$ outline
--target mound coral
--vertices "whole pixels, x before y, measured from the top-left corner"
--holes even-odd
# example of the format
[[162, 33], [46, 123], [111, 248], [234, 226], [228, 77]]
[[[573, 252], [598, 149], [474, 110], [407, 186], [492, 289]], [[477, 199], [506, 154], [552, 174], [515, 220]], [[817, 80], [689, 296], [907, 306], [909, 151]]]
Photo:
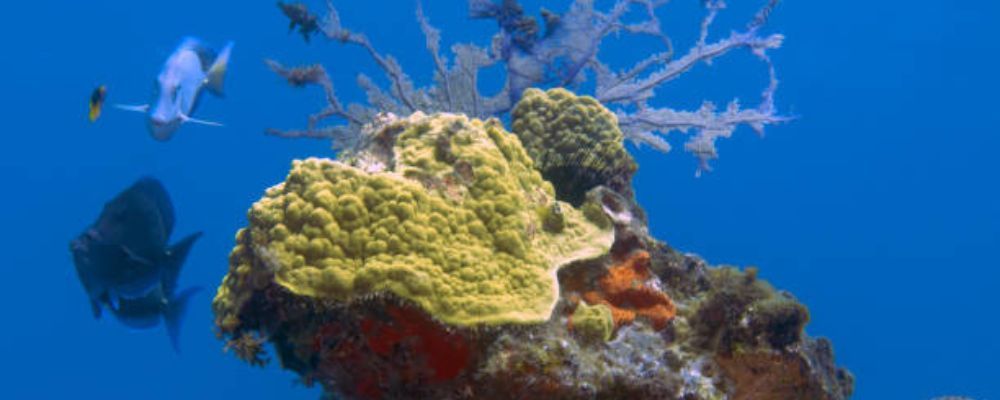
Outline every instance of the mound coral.
[[603, 185], [627, 196], [631, 196], [631, 179], [638, 167], [623, 145], [624, 136], [618, 128], [617, 117], [593, 98], [586, 96], [577, 96], [563, 88], [546, 90], [528, 89], [512, 111], [512, 130], [520, 139], [544, 177], [553, 183], [559, 198], [578, 205], [587, 191], [598, 185]]
[[[611, 244], [612, 231], [598, 227], [567, 203], [559, 204], [563, 228], [556, 232], [546, 228], [535, 208], [557, 204], [551, 186], [541, 178], [516, 137], [505, 132], [499, 124], [452, 115], [425, 116], [419, 113], [384, 129], [397, 130], [391, 165], [382, 170], [370, 172], [343, 162], [320, 159], [296, 161], [285, 182], [270, 189], [249, 211], [250, 226], [239, 234], [247, 236], [251, 246], [273, 254], [274, 280], [292, 293], [313, 298], [345, 302], [373, 294], [390, 293], [414, 303], [441, 322], [461, 326], [509, 323], [537, 323], [547, 320], [558, 298], [555, 270], [573, 260], [597, 257], [607, 252]], [[255, 252], [239, 244], [234, 250], [232, 270], [236, 276], [252, 268]], [[225, 314], [239, 278], [228, 277], [216, 300], [217, 310]]]

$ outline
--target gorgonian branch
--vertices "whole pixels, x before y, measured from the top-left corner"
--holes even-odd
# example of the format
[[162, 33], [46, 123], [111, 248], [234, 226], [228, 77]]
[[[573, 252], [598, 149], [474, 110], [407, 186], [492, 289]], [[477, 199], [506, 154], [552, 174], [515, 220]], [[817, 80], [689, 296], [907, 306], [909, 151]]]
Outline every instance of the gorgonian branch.
[[[680, 58], [675, 58], [674, 44], [664, 30], [658, 14], [669, 0], [617, 0], [611, 8], [603, 12], [595, 9], [593, 0], [574, 0], [569, 9], [561, 14], [542, 10], [542, 24], [527, 14], [516, 0], [468, 0], [470, 18], [495, 20], [498, 31], [488, 49], [468, 44], [452, 46], [453, 63], [441, 53], [441, 31], [432, 26], [419, 3], [415, 14], [434, 65], [434, 85], [418, 90], [393, 57], [377, 52], [366, 36], [345, 28], [332, 2], [327, 0], [327, 15], [319, 20], [302, 5], [284, 5], [282, 9], [301, 29], [302, 35], [321, 34], [331, 40], [363, 47], [389, 79], [390, 87], [384, 91], [366, 75], [359, 75], [357, 82], [367, 96], [367, 106], [353, 105], [346, 110], [334, 95], [333, 86], [325, 72], [309, 82], [323, 86], [327, 94], [328, 107], [311, 117], [308, 130], [283, 132], [286, 137], [341, 137], [342, 142], [353, 130], [357, 136], [361, 127], [381, 112], [404, 114], [416, 111], [461, 113], [480, 118], [503, 115], [511, 110], [523, 91], [531, 87], [578, 87], [592, 76], [597, 80], [593, 96], [606, 105], [617, 106], [620, 127], [627, 138], [638, 144], [646, 144], [666, 153], [671, 147], [665, 138], [672, 132], [693, 133], [683, 147], [699, 159], [699, 172], [710, 169], [709, 162], [717, 157], [716, 140], [731, 136], [739, 126], [746, 125], [760, 133], [768, 125], [789, 120], [776, 114], [774, 100], [777, 85], [776, 70], [766, 51], [781, 47], [783, 38], [781, 34], [759, 35], [780, 0], [768, 0], [741, 32], [732, 32], [727, 37], [710, 42], [711, 28], [718, 15], [726, 6], [724, 0], [701, 0], [706, 13], [702, 18], [696, 42]], [[696, 111], [680, 111], [665, 107], [651, 107], [648, 102], [658, 97], [655, 91], [701, 63], [708, 63], [737, 49], [747, 49], [768, 67], [769, 81], [757, 108], [743, 109], [735, 99], [722, 111], [707, 101]], [[621, 72], [614, 72], [599, 56], [604, 38], [620, 32], [657, 38], [665, 47]], [[506, 80], [502, 91], [486, 97], [478, 90], [478, 75], [481, 70], [497, 64], [504, 68]], [[346, 126], [318, 129], [315, 124], [333, 115], [347, 121]], [[294, 85], [296, 80], [278, 72]], [[307, 67], [299, 73], [317, 72]]]

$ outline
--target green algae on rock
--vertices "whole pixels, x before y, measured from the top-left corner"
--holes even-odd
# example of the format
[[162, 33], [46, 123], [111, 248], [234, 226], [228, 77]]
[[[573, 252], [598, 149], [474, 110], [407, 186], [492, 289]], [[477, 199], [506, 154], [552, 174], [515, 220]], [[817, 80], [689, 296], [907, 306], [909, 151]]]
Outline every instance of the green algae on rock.
[[606, 341], [610, 340], [615, 328], [611, 310], [607, 305], [601, 304], [589, 305], [584, 302], [581, 302], [571, 316], [571, 322], [572, 330], [586, 339]]
[[603, 185], [627, 196], [631, 195], [631, 178], [638, 166], [623, 146], [624, 137], [618, 126], [618, 122], [614, 114], [592, 97], [575, 95], [565, 89], [557, 88], [544, 91], [537, 89], [528, 89], [512, 111], [512, 130], [521, 140], [543, 176], [554, 184], [559, 198], [578, 206], [587, 191], [598, 185]]
[[[517, 137], [504, 131], [498, 123], [472, 120], [460, 115], [442, 114], [427, 116], [419, 113], [386, 126], [396, 134], [388, 161], [376, 167], [358, 161], [368, 159], [354, 154], [355, 165], [317, 157], [295, 162], [285, 182], [271, 188], [248, 212], [250, 225], [238, 234], [256, 250], [248, 251], [243, 243], [234, 248], [230, 271], [215, 299], [217, 316], [234, 316], [244, 288], [239, 287], [261, 254], [268, 254], [274, 281], [295, 295], [342, 303], [387, 292], [414, 303], [438, 321], [457, 326], [540, 323], [548, 319], [558, 299], [557, 268], [575, 260], [598, 257], [609, 251], [614, 233], [591, 222], [569, 204], [557, 204], [551, 185], [539, 175]], [[547, 229], [537, 209], [558, 206], [563, 226], [560, 230]]]

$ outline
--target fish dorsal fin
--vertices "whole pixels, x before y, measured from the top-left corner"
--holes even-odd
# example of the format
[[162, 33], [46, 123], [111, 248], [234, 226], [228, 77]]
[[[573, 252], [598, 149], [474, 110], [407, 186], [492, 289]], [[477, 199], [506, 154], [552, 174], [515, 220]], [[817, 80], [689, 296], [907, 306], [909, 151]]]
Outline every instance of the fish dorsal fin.
[[175, 221], [174, 209], [168, 193], [162, 183], [156, 178], [149, 176], [145, 176], [138, 179], [130, 189], [136, 196], [140, 196], [143, 200], [149, 203], [153, 210], [155, 210], [160, 223], [159, 228], [162, 229], [158, 232], [161, 236], [164, 244], [172, 232]]
[[212, 93], [218, 96], [223, 96], [223, 87], [224, 79], [227, 69], [233, 46], [233, 42], [229, 42], [215, 58], [212, 64], [206, 72], [205, 85]]
[[194, 243], [202, 234], [200, 231], [184, 238], [167, 249], [162, 267], [162, 287], [166, 297], [172, 295], [178, 279], [180, 271]]
[[164, 186], [157, 179], [150, 177], [143, 177], [107, 203], [93, 228], [103, 240], [92, 245], [92, 249], [103, 251], [107, 259], [142, 261], [138, 265], [150, 265], [158, 262], [166, 246], [174, 225], [174, 209]]

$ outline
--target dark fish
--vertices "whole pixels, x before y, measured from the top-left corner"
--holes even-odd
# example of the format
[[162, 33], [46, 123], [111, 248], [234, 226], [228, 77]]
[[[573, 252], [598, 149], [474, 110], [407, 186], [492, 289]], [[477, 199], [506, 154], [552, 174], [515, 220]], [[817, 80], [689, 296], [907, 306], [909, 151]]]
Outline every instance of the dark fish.
[[172, 246], [166, 245], [174, 225], [174, 210], [168, 195], [160, 182], [153, 178], [142, 178], [106, 204], [96, 222], [69, 244], [78, 275], [88, 295], [95, 318], [100, 318], [103, 308], [107, 308], [125, 325], [135, 328], [146, 328], [154, 326], [163, 318], [175, 347], [180, 318], [187, 300], [193, 292], [187, 289], [179, 295], [174, 295], [178, 275], [190, 249], [201, 233], [192, 234]]
[[89, 118], [91, 122], [95, 122], [100, 117], [107, 92], [106, 86], [102, 85], [92, 91], [89, 103]]
[[202, 289], [198, 287], [188, 288], [175, 295], [172, 290], [168, 290], [164, 287], [155, 289], [143, 297], [134, 299], [120, 299], [116, 307], [109, 307], [111, 313], [123, 324], [133, 329], [148, 329], [156, 327], [163, 319], [173, 348], [179, 352], [179, 344], [178, 340], [182, 318], [190, 298]]
[[318, 32], [320, 28], [318, 19], [315, 15], [311, 13], [305, 5], [301, 3], [293, 3], [287, 4], [280, 1], [276, 4], [290, 20], [289, 28], [289, 32], [293, 31], [298, 25], [299, 31], [307, 43], [310, 42], [310, 36]]

